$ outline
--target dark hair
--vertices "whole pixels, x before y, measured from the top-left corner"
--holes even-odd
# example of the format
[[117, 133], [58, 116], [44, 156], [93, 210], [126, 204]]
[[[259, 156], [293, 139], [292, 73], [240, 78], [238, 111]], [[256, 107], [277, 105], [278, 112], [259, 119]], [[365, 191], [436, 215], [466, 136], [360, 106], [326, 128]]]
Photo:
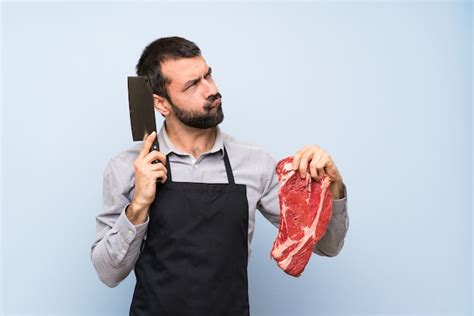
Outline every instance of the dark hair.
[[171, 59], [175, 60], [183, 58], [187, 58], [201, 56], [201, 52], [199, 48], [195, 43], [181, 37], [173, 36], [175, 37], [166, 37], [160, 38], [152, 42], [144, 49], [140, 58], [136, 66], [136, 71], [138, 76], [147, 76], [150, 81], [153, 92], [165, 98], [171, 102], [167, 90], [167, 86], [170, 82], [170, 80], [164, 76], [161, 70], [161, 63], [167, 60]]

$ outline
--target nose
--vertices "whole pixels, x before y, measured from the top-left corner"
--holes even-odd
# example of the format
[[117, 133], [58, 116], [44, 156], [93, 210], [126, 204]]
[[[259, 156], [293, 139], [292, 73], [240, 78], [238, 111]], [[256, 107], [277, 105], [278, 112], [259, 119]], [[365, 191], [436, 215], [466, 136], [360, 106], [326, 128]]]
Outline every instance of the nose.
[[204, 96], [206, 100], [211, 96], [216, 94], [218, 91], [218, 89], [214, 81], [203, 80], [205, 89], [204, 90], [205, 95]]

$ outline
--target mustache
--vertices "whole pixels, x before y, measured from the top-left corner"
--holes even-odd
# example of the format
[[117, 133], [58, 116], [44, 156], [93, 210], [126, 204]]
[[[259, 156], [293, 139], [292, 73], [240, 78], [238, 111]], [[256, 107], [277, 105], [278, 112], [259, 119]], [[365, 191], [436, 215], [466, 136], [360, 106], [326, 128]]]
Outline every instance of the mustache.
[[222, 98], [222, 95], [218, 92], [214, 95], [210, 96], [204, 105], [204, 109], [206, 110], [210, 110], [212, 107], [212, 103], [216, 100]]

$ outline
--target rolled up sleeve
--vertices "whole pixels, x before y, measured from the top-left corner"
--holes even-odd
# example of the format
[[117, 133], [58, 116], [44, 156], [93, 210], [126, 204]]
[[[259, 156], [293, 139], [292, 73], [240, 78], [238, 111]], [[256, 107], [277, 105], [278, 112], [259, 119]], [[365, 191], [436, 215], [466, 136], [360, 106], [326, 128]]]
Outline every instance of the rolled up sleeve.
[[112, 159], [106, 167], [104, 172], [103, 193], [103, 208], [96, 217], [96, 238], [91, 248], [91, 260], [99, 278], [103, 283], [110, 287], [116, 287], [122, 280], [126, 278], [133, 269], [140, 253], [141, 244], [146, 235], [149, 220], [149, 216], [143, 224], [133, 225], [128, 218], [125, 211], [129, 204], [131, 191], [130, 184], [130, 170], [117, 167]]

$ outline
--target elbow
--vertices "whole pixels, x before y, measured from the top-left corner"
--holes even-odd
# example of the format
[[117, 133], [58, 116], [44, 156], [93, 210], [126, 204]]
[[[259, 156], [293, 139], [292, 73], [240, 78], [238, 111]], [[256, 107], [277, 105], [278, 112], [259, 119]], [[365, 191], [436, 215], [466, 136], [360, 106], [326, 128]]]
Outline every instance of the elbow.
[[97, 269], [96, 265], [94, 265], [97, 275], [100, 281], [108, 287], [110, 288], [114, 288], [118, 286], [121, 282], [123, 279], [118, 277], [114, 274], [109, 271], [101, 270]]
[[336, 251], [330, 252], [326, 255], [329, 257], [334, 257], [338, 256], [341, 252], [344, 244], [344, 240], [343, 239], [340, 246]]
[[92, 248], [91, 255], [91, 259], [93, 266], [100, 281], [110, 288], [115, 288], [120, 284], [123, 279], [116, 273], [116, 269], [106, 262], [104, 262], [104, 258], [99, 257], [95, 254]]
[[99, 275], [99, 277], [100, 281], [106, 285], [106, 286], [110, 288], [114, 288], [118, 286], [121, 282], [122, 281], [115, 281], [108, 279], [104, 278]]
[[341, 252], [344, 244], [344, 240], [342, 240], [340, 247], [337, 248], [339, 249], [323, 249], [319, 248], [317, 244], [315, 245], [314, 250], [313, 252], [321, 256], [330, 257], [334, 257], [338, 256]]
[[336, 257], [340, 252], [339, 250], [338, 252], [328, 253], [325, 254], [326, 257]]
[[315, 253], [321, 256], [328, 257], [335, 257], [340, 253], [338, 252], [333, 252], [323, 251], [319, 249], [315, 249], [314, 253]]

